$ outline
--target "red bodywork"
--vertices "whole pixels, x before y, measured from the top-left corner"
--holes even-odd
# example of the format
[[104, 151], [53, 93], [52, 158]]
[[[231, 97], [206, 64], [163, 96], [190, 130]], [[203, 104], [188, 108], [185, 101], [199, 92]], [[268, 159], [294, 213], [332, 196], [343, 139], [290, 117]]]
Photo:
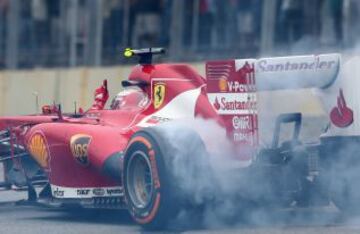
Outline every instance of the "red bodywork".
[[[122, 110], [90, 110], [78, 119], [67, 116], [60, 118], [55, 115], [43, 115], [8, 117], [1, 117], [0, 122], [0, 130], [12, 128], [17, 134], [18, 138], [33, 157], [46, 171], [51, 185], [76, 188], [121, 186], [121, 181], [104, 173], [105, 161], [115, 154], [121, 154], [126, 148], [129, 140], [134, 133], [143, 127], [151, 126], [169, 120], [179, 118], [192, 118], [196, 116], [219, 119], [219, 117], [207, 98], [205, 79], [196, 72], [189, 66], [180, 64], [161, 64], [157, 65], [136, 65], [129, 77], [130, 81], [145, 81], [148, 85], [143, 88], [150, 100], [147, 106], [140, 111], [138, 107]], [[159, 86], [165, 87], [161, 98], [154, 103], [155, 88]], [[115, 162], [121, 164], [121, 158]]]
[[[214, 119], [227, 130], [228, 136], [240, 150], [237, 156], [242, 160], [249, 160], [252, 154], [251, 150], [257, 145], [257, 130], [256, 91], [253, 65], [245, 61], [241, 69], [237, 68], [234, 60], [227, 61], [209, 62], [206, 67], [207, 81], [188, 65], [180, 64], [136, 65], [129, 76], [129, 83], [135, 84], [141, 82], [141, 89], [149, 102], [140, 108], [137, 104], [123, 109], [109, 109], [97, 110], [93, 107], [81, 117], [74, 118], [69, 116], [55, 115], [38, 115], [0, 118], [0, 130], [11, 129], [16, 135], [17, 141], [21, 143], [30, 154], [46, 172], [51, 186], [53, 196], [75, 198], [92, 196], [84, 188], [121, 188], [122, 158], [124, 152], [132, 135], [140, 129], [175, 119], [185, 118], [190, 119], [197, 117]], [[95, 96], [96, 105], [105, 98], [96, 91]], [[106, 83], [98, 90], [107, 92]], [[70, 187], [70, 192], [64, 193]]]

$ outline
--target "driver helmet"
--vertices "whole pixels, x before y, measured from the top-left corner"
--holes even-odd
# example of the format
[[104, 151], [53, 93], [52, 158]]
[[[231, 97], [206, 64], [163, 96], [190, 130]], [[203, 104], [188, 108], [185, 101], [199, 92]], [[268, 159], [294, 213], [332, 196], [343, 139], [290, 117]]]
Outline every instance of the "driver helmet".
[[148, 105], [149, 101], [148, 95], [140, 88], [135, 86], [131, 86], [133, 87], [127, 87], [116, 95], [112, 100], [110, 108], [113, 110], [141, 110], [145, 108]]

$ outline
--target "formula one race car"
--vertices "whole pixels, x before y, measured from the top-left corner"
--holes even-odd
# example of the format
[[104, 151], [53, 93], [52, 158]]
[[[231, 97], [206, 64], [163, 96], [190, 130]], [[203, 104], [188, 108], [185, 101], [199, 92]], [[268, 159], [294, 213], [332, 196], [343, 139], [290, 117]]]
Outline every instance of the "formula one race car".
[[[127, 50], [125, 55], [140, 57], [139, 65], [135, 66], [127, 80], [122, 81], [124, 89], [114, 100], [109, 109], [104, 108], [108, 95], [106, 83], [97, 91], [93, 107], [84, 113], [75, 115], [63, 114], [60, 108], [46, 109], [43, 115], [0, 117], [0, 154], [4, 167], [4, 181], [1, 186], [9, 189], [24, 186], [29, 190], [29, 200], [41, 201], [50, 204], [78, 204], [85, 207], [127, 209], [138, 224], [151, 229], [164, 227], [184, 208], [203, 205], [212, 199], [211, 194], [200, 202], [196, 199], [196, 191], [186, 189], [200, 180], [207, 181], [202, 189], [219, 186], [220, 182], [216, 176], [212, 176], [211, 158], [214, 142], [225, 141], [227, 149], [222, 149], [224, 161], [229, 160], [231, 169], [225, 169], [226, 173], [231, 173], [233, 178], [240, 178], [233, 186], [238, 192], [238, 203], [277, 207], [303, 207], [315, 205], [327, 205], [332, 201], [342, 210], [351, 211], [357, 203], [356, 179], [360, 173], [347, 174], [351, 168], [358, 168], [359, 130], [356, 122], [358, 101], [354, 85], [342, 74], [340, 56], [335, 54], [255, 59], [243, 59], [206, 62], [206, 79], [189, 66], [182, 64], [152, 64], [152, 55], [164, 53], [163, 49], [154, 48], [138, 50]], [[317, 87], [328, 113], [331, 124], [326, 133], [320, 137], [320, 143], [307, 145], [300, 142], [299, 137], [302, 117], [300, 113], [281, 114], [277, 119], [272, 146], [265, 148], [259, 148], [259, 136], [257, 98], [257, 91], [279, 89], [306, 88]], [[292, 139], [282, 142], [278, 139], [282, 123], [295, 123]], [[216, 134], [206, 127], [205, 131], [198, 130], [201, 123], [193, 119], [210, 119], [226, 134]], [[43, 187], [39, 194], [33, 187], [37, 184]]]

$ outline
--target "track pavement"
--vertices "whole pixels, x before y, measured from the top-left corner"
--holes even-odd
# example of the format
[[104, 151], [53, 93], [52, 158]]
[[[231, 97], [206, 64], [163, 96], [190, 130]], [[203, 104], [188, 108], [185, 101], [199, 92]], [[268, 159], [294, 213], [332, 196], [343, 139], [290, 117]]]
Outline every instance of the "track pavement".
[[[26, 198], [26, 192], [0, 191], [0, 233], [64, 233], [68, 234], [75, 233], [144, 233], [144, 231], [133, 222], [126, 211], [71, 209], [47, 208], [43, 206], [19, 201]], [[289, 211], [282, 211], [283, 213], [274, 214], [270, 223], [268, 217], [266, 222], [262, 223], [261, 220], [256, 224], [245, 223], [241, 222], [231, 226], [203, 227], [193, 227], [187, 230], [183, 230], [184, 233], [232, 233], [255, 234], [276, 234], [281, 233], [288, 234], [310, 234], [315, 233], [334, 234], [338, 233], [345, 234], [351, 234], [360, 233], [360, 217], [354, 217], [345, 221], [341, 217], [339, 213], [335, 207], [329, 207], [324, 209]], [[172, 230], [170, 233], [176, 233], [181, 231]]]

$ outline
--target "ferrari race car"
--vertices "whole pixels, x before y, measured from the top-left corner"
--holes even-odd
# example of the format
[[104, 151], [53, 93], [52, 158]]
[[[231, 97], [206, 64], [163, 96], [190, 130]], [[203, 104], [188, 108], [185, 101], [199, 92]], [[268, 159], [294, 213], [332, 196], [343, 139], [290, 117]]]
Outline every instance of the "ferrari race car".
[[[358, 195], [356, 187], [359, 149], [358, 98], [355, 89], [356, 77], [344, 74], [339, 54], [331, 54], [254, 59], [241, 59], [206, 62], [206, 79], [186, 64], [152, 64], [152, 55], [164, 53], [164, 49], [152, 48], [139, 50], [127, 50], [126, 55], [139, 57], [139, 63], [122, 83], [124, 89], [113, 101], [110, 108], [104, 108], [108, 95], [106, 83], [95, 93], [95, 103], [89, 111], [74, 115], [61, 113], [61, 108], [45, 109], [43, 115], [0, 117], [0, 154], [4, 169], [4, 180], [0, 185], [7, 189], [22, 187], [28, 188], [29, 200], [50, 204], [75, 204], [90, 208], [127, 209], [138, 224], [150, 229], [166, 227], [183, 209], [187, 210], [193, 207], [203, 207], [214, 202], [222, 202], [212, 193], [223, 193], [219, 199], [227, 199], [228, 191], [235, 197], [240, 212], [252, 207], [294, 207], [325, 206], [333, 202], [342, 210], [348, 212], [354, 211]], [[301, 113], [282, 114], [276, 119], [272, 146], [259, 147], [259, 132], [257, 98], [258, 90], [316, 88], [328, 112], [330, 123], [329, 127], [316, 144], [303, 144], [299, 139], [302, 117]], [[294, 122], [292, 139], [280, 142], [281, 125]], [[226, 190], [222, 183], [225, 174], [231, 174], [231, 189]], [[41, 192], [33, 186], [41, 186]], [[221, 163], [221, 174], [217, 168]], [[199, 193], [207, 195], [199, 198]], [[220, 147], [214, 147], [223, 141]]]

